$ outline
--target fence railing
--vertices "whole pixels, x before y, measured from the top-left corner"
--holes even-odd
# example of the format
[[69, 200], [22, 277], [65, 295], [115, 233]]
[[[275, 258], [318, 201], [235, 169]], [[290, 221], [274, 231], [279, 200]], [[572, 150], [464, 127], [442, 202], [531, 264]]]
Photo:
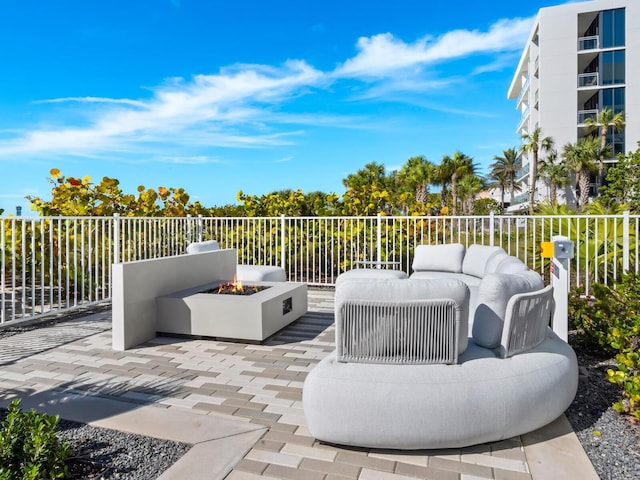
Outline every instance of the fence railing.
[[193, 217], [171, 218], [109, 217], [11, 217], [0, 219], [0, 269], [0, 324], [7, 324], [110, 300], [112, 283], [111, 264], [182, 254], [191, 241], [216, 239], [222, 247], [237, 249], [239, 263], [283, 266], [289, 280], [303, 282], [316, 286], [331, 286], [340, 272], [378, 262], [410, 273], [415, 245], [459, 242], [467, 246], [474, 243], [500, 246], [543, 275], [547, 275], [548, 263], [539, 256], [540, 243], [558, 235], [565, 235], [575, 242], [576, 257], [570, 263], [571, 287], [583, 286], [587, 294], [593, 282], [609, 283], [626, 271], [639, 272], [638, 235], [640, 216], [626, 214], [609, 216], [500, 216], [496, 215], [447, 217], [380, 216], [366, 217], [307, 217], [215, 218]]

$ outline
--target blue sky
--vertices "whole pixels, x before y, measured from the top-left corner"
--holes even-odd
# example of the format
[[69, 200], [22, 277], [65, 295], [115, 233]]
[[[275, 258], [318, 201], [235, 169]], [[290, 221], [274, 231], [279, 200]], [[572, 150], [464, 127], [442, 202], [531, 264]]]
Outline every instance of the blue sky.
[[257, 195], [286, 188], [343, 193], [342, 179], [373, 160], [393, 171], [412, 156], [423, 155], [437, 164], [442, 156], [460, 149], [484, 169], [501, 150], [519, 144], [515, 131], [520, 114], [505, 96], [537, 10], [560, 2], [537, 0], [515, 2], [511, 0], [446, 2], [357, 0], [312, 2], [275, 0], [93, 0], [3, 0], [0, 4], [0, 162], [0, 208], [11, 214], [19, 204], [29, 214], [28, 195], [50, 198], [49, 169], [56, 167], [66, 176], [116, 177], [125, 191], [133, 194], [138, 185], [149, 187], [181, 187], [206, 206], [234, 203], [238, 190]]

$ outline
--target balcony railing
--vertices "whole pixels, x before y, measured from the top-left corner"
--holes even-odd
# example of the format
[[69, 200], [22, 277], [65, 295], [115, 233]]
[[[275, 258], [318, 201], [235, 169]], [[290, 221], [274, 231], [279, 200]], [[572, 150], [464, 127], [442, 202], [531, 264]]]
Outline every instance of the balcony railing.
[[523, 164], [521, 168], [516, 171], [515, 177], [517, 181], [521, 180], [529, 174], [530, 170], [530, 165], [528, 162], [527, 164]]
[[103, 217], [13, 217], [0, 219], [0, 268], [0, 324], [10, 324], [112, 300], [112, 264], [184, 254], [189, 242], [214, 239], [224, 248], [236, 249], [239, 264], [277, 265], [284, 268], [289, 280], [320, 286], [332, 286], [339, 274], [358, 265], [363, 261], [397, 262], [398, 268], [410, 274], [415, 245], [453, 243], [495, 245], [518, 257], [531, 268], [543, 273], [546, 267], [539, 254], [540, 241], [549, 241], [554, 235], [568, 235], [575, 243], [576, 258], [571, 261], [572, 281], [577, 286], [583, 283], [588, 294], [591, 282], [607, 282], [630, 270], [638, 274], [640, 251], [637, 240], [640, 233], [640, 216], [626, 214], [606, 216], [593, 215], [585, 216], [436, 216], [307, 217], [221, 218], [188, 217], [178, 218]]
[[584, 73], [578, 75], [578, 87], [590, 87], [599, 85], [599, 76], [598, 72], [594, 72], [590, 73]]
[[589, 110], [582, 110], [578, 111], [578, 124], [583, 124], [587, 123], [587, 120], [590, 119], [594, 121], [597, 121], [598, 111], [597, 109], [593, 109]]
[[580, 37], [578, 40], [578, 51], [591, 50], [600, 48], [599, 45], [599, 35], [590, 36]]

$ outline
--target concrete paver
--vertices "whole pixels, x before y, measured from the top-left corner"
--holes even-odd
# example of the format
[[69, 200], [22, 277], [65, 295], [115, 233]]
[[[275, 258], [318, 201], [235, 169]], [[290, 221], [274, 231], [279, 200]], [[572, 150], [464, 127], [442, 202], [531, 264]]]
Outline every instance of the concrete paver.
[[[262, 345], [226, 342], [209, 339], [192, 339], [160, 337], [126, 352], [116, 352], [111, 349], [110, 312], [56, 325], [54, 333], [22, 334], [0, 340], [0, 396], [5, 403], [15, 396], [23, 397], [23, 405], [33, 405], [68, 418], [107, 427], [195, 444], [188, 454], [162, 476], [163, 480], [178, 478], [278, 479], [359, 480], [430, 478], [439, 480], [485, 478], [498, 480], [589, 479], [597, 477], [581, 446], [563, 418], [541, 431], [495, 443], [460, 449], [403, 452], [363, 449], [325, 445], [313, 439], [307, 430], [302, 408], [302, 384], [307, 373], [334, 348], [333, 291], [309, 289], [310, 312]], [[221, 458], [217, 465], [207, 464], [206, 457]]]

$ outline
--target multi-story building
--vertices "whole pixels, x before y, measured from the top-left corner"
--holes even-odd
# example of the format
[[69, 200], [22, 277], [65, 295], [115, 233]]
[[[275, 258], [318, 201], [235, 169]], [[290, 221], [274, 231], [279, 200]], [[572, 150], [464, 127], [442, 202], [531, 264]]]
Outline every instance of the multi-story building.
[[[608, 140], [613, 152], [606, 162], [613, 163], [617, 153], [635, 150], [640, 139], [640, 0], [592, 0], [540, 9], [526, 44], [508, 92], [508, 98], [516, 101], [516, 108], [522, 112], [517, 129], [518, 135], [531, 134], [539, 127], [543, 137], [553, 137], [560, 158], [564, 144], [571, 143], [588, 134], [587, 118], [595, 118], [603, 108], [610, 108], [614, 113], [624, 112], [626, 126], [624, 130], [609, 129]], [[530, 189], [530, 157], [523, 154], [521, 171], [522, 191], [510, 209], [514, 210], [528, 205], [528, 193]], [[575, 185], [570, 185], [560, 193], [559, 202], [575, 203]], [[548, 192], [544, 182], [538, 180], [536, 186], [536, 201], [544, 201]]]

